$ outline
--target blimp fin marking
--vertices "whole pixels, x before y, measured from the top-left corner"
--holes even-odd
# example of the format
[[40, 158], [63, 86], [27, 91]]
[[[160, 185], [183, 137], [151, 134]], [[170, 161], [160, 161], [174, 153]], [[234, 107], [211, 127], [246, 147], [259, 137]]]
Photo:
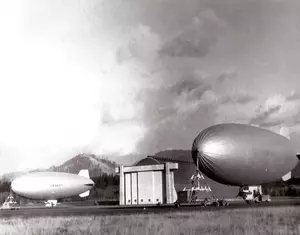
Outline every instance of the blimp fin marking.
[[80, 176], [87, 177], [85, 178], [90, 178], [89, 173], [90, 172], [86, 169], [82, 169], [84, 170], [79, 170], [81, 171], [77, 174]]
[[81, 197], [85, 197], [89, 196], [90, 190], [87, 191], [78, 195]]
[[292, 175], [291, 177], [291, 171], [289, 172], [285, 175], [281, 178], [283, 179], [281, 180], [286, 181], [290, 179], [291, 179]]

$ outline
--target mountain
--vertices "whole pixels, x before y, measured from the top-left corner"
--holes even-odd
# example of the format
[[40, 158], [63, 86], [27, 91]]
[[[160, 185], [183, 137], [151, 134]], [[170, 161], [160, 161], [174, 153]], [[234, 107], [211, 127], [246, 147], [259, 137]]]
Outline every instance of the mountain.
[[97, 156], [93, 154], [80, 154], [62, 164], [58, 166], [53, 166], [48, 169], [50, 171], [60, 172], [64, 172], [76, 174], [82, 169], [89, 169], [90, 176], [92, 177], [99, 176], [99, 175], [104, 173], [109, 174], [115, 174], [115, 169], [118, 165], [118, 164], [114, 162], [102, 157], [102, 158]]
[[118, 165], [118, 164], [103, 157], [100, 157], [93, 154], [80, 154], [58, 166], [53, 166], [49, 168], [45, 169], [35, 169], [24, 171], [13, 172], [2, 175], [1, 180], [11, 182], [15, 178], [23, 174], [31, 172], [49, 171], [58, 172], [65, 172], [69, 173], [78, 174], [81, 169], [88, 169], [89, 171], [90, 177], [94, 177], [98, 176], [103, 173], [110, 174], [115, 174], [115, 169]]

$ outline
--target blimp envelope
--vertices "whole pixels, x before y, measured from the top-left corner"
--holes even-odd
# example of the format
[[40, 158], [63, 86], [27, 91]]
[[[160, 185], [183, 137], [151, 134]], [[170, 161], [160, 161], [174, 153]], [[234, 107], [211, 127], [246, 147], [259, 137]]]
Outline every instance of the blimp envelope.
[[203, 172], [208, 177], [220, 183], [234, 186], [253, 185], [266, 183], [281, 179], [285, 175], [295, 168], [298, 162], [296, 155], [296, 151], [291, 141], [285, 137], [276, 133], [260, 128], [248, 125], [228, 123], [229, 124], [221, 124], [212, 126], [202, 131], [194, 140], [192, 148], [192, 156], [195, 163], [198, 161], [199, 170]]

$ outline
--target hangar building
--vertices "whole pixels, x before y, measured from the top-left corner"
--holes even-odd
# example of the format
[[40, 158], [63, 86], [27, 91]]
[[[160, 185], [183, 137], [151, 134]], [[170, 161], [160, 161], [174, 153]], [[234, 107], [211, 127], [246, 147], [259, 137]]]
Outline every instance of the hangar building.
[[174, 183], [174, 173], [178, 168], [178, 163], [167, 162], [163, 164], [154, 164], [134, 166], [124, 166], [122, 165], [116, 168], [116, 173], [120, 174], [119, 195], [119, 201], [120, 205], [128, 205], [163, 204], [168, 204], [176, 202], [177, 198], [177, 194], [175, 190]]
[[[151, 156], [149, 156], [135, 163], [136, 166], [149, 165], [153, 165], [162, 164], [167, 162], [171, 162], [178, 163], [178, 169], [174, 173], [174, 182], [176, 191], [182, 191], [186, 187], [187, 187], [191, 177], [195, 173], [196, 167], [191, 156], [189, 157], [186, 152], [182, 154], [178, 155], [174, 154], [167, 154], [167, 157], [162, 154]], [[238, 195], [239, 187], [229, 186], [221, 184], [212, 180], [204, 175], [206, 183], [208, 184], [213, 192], [217, 198], [234, 198]], [[203, 193], [203, 199], [207, 196]]]

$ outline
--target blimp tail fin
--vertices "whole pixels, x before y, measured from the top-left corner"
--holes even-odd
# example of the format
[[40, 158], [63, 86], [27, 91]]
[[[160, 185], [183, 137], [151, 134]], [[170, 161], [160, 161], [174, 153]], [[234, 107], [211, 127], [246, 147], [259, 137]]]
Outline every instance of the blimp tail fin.
[[90, 172], [86, 169], [81, 169], [83, 170], [79, 170], [81, 171], [77, 174], [80, 176], [87, 177], [85, 178], [90, 178], [89, 173]]
[[87, 191], [78, 195], [81, 197], [85, 197], [89, 196], [90, 192], [90, 190]]
[[292, 178], [291, 171], [289, 172], [281, 178], [283, 179], [281, 180], [286, 181]]
[[289, 128], [285, 127], [281, 127], [280, 131], [280, 135], [281, 135], [289, 139], [290, 139], [290, 133]]

